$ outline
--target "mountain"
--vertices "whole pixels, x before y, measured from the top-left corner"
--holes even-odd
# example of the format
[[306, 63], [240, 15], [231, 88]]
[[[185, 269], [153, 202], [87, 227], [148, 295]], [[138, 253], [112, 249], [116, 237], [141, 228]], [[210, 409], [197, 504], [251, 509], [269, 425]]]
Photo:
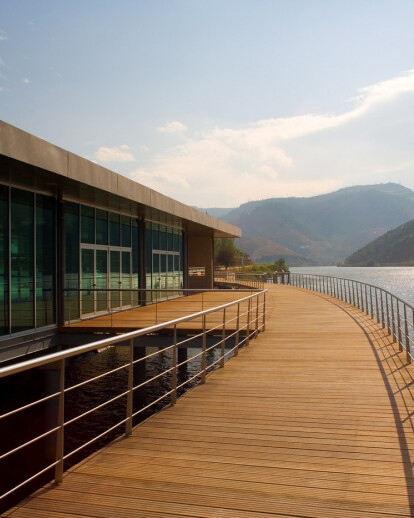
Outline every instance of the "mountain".
[[305, 264], [317, 264], [324, 265], [335, 264], [363, 246], [388, 231], [414, 218], [414, 192], [398, 184], [388, 183], [384, 184], [355, 186], [342, 189], [328, 194], [305, 198], [274, 198], [246, 203], [235, 209], [228, 209], [220, 218], [241, 227], [244, 238], [262, 238], [288, 249], [298, 256], [305, 258]]
[[199, 208], [195, 206], [191, 207], [194, 208], [198, 210], [216, 218], [223, 219], [223, 215], [224, 216], [234, 208]]
[[354, 253], [345, 260], [345, 266], [414, 266], [414, 219], [386, 233]]
[[304, 256], [299, 254], [270, 240], [259, 237], [242, 237], [237, 240], [236, 245], [250, 256], [253, 261], [257, 263], [271, 263], [280, 258], [284, 258], [289, 266], [298, 266], [309, 265], [310, 261]]

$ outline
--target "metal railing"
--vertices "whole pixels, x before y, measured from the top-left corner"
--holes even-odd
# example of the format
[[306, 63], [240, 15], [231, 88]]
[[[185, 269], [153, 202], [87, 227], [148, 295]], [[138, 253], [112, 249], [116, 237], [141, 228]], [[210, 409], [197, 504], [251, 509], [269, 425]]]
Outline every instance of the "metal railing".
[[[45, 421], [49, 424], [39, 433], [29, 437], [4, 451], [4, 444], [0, 446], [0, 461], [13, 464], [13, 456], [25, 451], [34, 444], [47, 438], [51, 439], [49, 446], [49, 455], [44, 458], [41, 467], [34, 472], [25, 473], [24, 478], [3, 489], [0, 502], [39, 477], [48, 475], [58, 483], [62, 482], [64, 463], [92, 444], [124, 428], [125, 435], [129, 436], [132, 432], [133, 422], [147, 416], [149, 409], [167, 405], [174, 405], [183, 391], [197, 383], [205, 383], [207, 374], [215, 368], [223, 367], [226, 361], [265, 329], [266, 301], [266, 291], [260, 291], [244, 295], [232, 302], [140, 330], [131, 332], [15, 364], [0, 368], [0, 379], [42, 368], [52, 369], [55, 373], [55, 386], [50, 392], [14, 408], [8, 408], [0, 417], [0, 424], [6, 427], [11, 438], [18, 431], [8, 427], [8, 419], [21, 428], [25, 412], [30, 410], [35, 421], [37, 409], [45, 404], [54, 409]], [[70, 359], [77, 357], [84, 361], [88, 360], [86, 353], [95, 352], [121, 344], [127, 348], [126, 360], [120, 365], [85, 380], [66, 386], [65, 379], [65, 367]], [[117, 409], [122, 408], [122, 415], [118, 422], [109, 424], [103, 431], [69, 451], [65, 448], [66, 430], [70, 426], [109, 405], [115, 405]], [[106, 380], [105, 400], [98, 405], [70, 418], [66, 417], [65, 400], [69, 394]], [[147, 339], [157, 333], [170, 332], [167, 344], [150, 353], [134, 359], [134, 345], [142, 346], [143, 337]], [[163, 393], [144, 403], [140, 408], [134, 408], [134, 394], [156, 380], [163, 380]], [[134, 370], [156, 356], [162, 356], [163, 369], [134, 384]], [[122, 387], [116, 395], [109, 391], [111, 376], [123, 372]], [[180, 362], [179, 348], [198, 347], [196, 354]], [[195, 366], [191, 375], [180, 381], [178, 374], [180, 368], [188, 366], [192, 361]], [[193, 321], [194, 335], [180, 336], [180, 327], [184, 327]], [[31, 423], [27, 424], [25, 432], [31, 432]], [[218, 352], [212, 360], [213, 351]]]
[[400, 352], [405, 351], [407, 362], [411, 363], [414, 340], [414, 308], [410, 304], [388, 291], [374, 285], [350, 279], [312, 274], [290, 273], [290, 284], [299, 287], [333, 296], [358, 308], [375, 320], [392, 335], [394, 341], [398, 342]]
[[[89, 319], [96, 316], [107, 315], [111, 318], [119, 314], [123, 311], [146, 306], [153, 306], [154, 324], [160, 323], [158, 313], [166, 315], [165, 306], [159, 306], [159, 303], [178, 299], [194, 295], [199, 295], [198, 300], [192, 299], [192, 313], [210, 308], [211, 299], [210, 294], [214, 294], [213, 299], [216, 306], [229, 301], [224, 296], [221, 302], [217, 294], [234, 293], [233, 289], [192, 289], [184, 288], [141, 289], [135, 288], [131, 289], [119, 288], [111, 289], [89, 288], [64, 289], [64, 322], [69, 323], [79, 320]], [[240, 292], [250, 293], [257, 290], [257, 287], [241, 286]], [[99, 304], [99, 301], [107, 301], [104, 303]], [[176, 307], [170, 311], [175, 312]]]
[[237, 272], [230, 272], [216, 271], [214, 274], [214, 282], [217, 284], [221, 284], [219, 283], [241, 286], [242, 287], [250, 287], [250, 288], [262, 290], [264, 287], [266, 275], [253, 273]]

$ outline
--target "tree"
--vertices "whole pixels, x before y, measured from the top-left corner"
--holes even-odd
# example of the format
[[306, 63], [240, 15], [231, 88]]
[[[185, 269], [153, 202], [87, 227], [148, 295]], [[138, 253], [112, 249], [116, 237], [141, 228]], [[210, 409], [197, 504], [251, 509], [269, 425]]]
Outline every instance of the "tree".
[[283, 272], [289, 272], [289, 268], [287, 264], [286, 263], [284, 258], [277, 259], [274, 263], [273, 267], [274, 271]]
[[224, 266], [226, 269], [231, 266], [234, 266], [241, 263], [241, 258], [247, 259], [248, 255], [234, 245], [234, 239], [226, 238], [217, 238], [214, 242], [214, 252], [215, 262], [219, 265]]

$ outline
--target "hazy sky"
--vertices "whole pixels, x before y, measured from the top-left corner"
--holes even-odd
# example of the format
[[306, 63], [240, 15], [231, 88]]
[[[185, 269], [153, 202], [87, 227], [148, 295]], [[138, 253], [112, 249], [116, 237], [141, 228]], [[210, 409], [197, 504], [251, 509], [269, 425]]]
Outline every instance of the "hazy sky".
[[235, 206], [246, 201], [279, 196], [311, 196], [351, 185], [394, 181], [414, 189], [414, 0], [43, 0], [0, 0], [0, 119], [186, 203], [202, 207]]

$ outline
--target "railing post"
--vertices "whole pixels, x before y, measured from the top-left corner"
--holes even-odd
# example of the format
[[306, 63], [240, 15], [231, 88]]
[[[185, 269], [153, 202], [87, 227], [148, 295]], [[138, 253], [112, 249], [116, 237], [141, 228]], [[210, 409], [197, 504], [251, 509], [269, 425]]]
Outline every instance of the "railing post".
[[257, 337], [259, 332], [259, 295], [256, 295], [256, 308], [255, 327], [255, 337]]
[[248, 301], [247, 319], [246, 330], [246, 345], [249, 345], [250, 337], [250, 326], [251, 302], [251, 298], [249, 298]]
[[58, 427], [56, 441], [56, 461], [57, 463], [55, 467], [55, 483], [59, 484], [62, 483], [63, 478], [64, 439], [64, 407], [65, 373], [65, 358], [59, 361], [60, 378], [59, 379], [59, 391], [58, 406], [57, 423]]
[[235, 345], [234, 356], [236, 356], [238, 355], [239, 347], [239, 342], [240, 322], [240, 301], [237, 305], [237, 311], [236, 326]]
[[221, 348], [220, 367], [224, 369], [225, 357], [224, 359], [225, 349], [225, 345], [226, 335], [225, 337], [226, 329], [225, 330], [226, 322], [226, 308], [224, 308], [223, 311], [223, 326], [222, 333]]
[[354, 281], [351, 281], [352, 287], [352, 298], [353, 306], [356, 307], [355, 292], [355, 290]]
[[131, 337], [129, 347], [129, 353], [128, 376], [128, 388], [126, 410], [126, 424], [125, 435], [129, 437], [132, 433], [132, 424], [133, 402], [133, 369], [134, 351], [134, 347], [133, 340]]
[[391, 315], [392, 331], [392, 335], [394, 343], [396, 341], [395, 322], [395, 315], [394, 308], [393, 295], [391, 295]]
[[171, 391], [172, 389], [171, 398], [171, 406], [174, 406], [176, 404], [177, 396], [177, 327], [175, 323], [174, 327], [173, 336], [172, 362], [172, 368]]
[[386, 328], [385, 327], [385, 318], [384, 309], [383, 292], [381, 288], [380, 292], [381, 300], [381, 317], [382, 329]]
[[376, 286], [375, 289], [375, 298], [376, 316], [377, 323], [378, 325], [380, 321], [379, 316], [379, 311], [378, 294], [378, 290]]
[[372, 292], [372, 288], [371, 284], [369, 288], [370, 296], [371, 312], [371, 318], [374, 319], [374, 310], [373, 301]]
[[407, 307], [405, 303], [404, 304], [404, 311], [405, 331], [405, 340], [406, 358], [408, 363], [411, 363], [412, 359], [411, 357], [410, 344], [408, 327], [407, 314]]
[[203, 330], [202, 341], [202, 347], [201, 366], [201, 379], [199, 383], [204, 384], [206, 380], [206, 315], [204, 314], [202, 318], [202, 326]]
[[401, 323], [399, 307], [399, 302], [397, 299], [396, 303], [397, 307], [396, 306], [397, 312], [397, 327], [398, 337], [399, 349], [401, 353], [403, 351], [402, 336]]
[[387, 314], [387, 324], [388, 334], [391, 334], [390, 316], [389, 313], [388, 295], [388, 293], [387, 292], [386, 295], [386, 301], [385, 299]]
[[263, 295], [263, 299], [262, 320], [262, 330], [263, 332], [265, 331], [265, 327], [266, 309], [266, 292], [264, 292]]

